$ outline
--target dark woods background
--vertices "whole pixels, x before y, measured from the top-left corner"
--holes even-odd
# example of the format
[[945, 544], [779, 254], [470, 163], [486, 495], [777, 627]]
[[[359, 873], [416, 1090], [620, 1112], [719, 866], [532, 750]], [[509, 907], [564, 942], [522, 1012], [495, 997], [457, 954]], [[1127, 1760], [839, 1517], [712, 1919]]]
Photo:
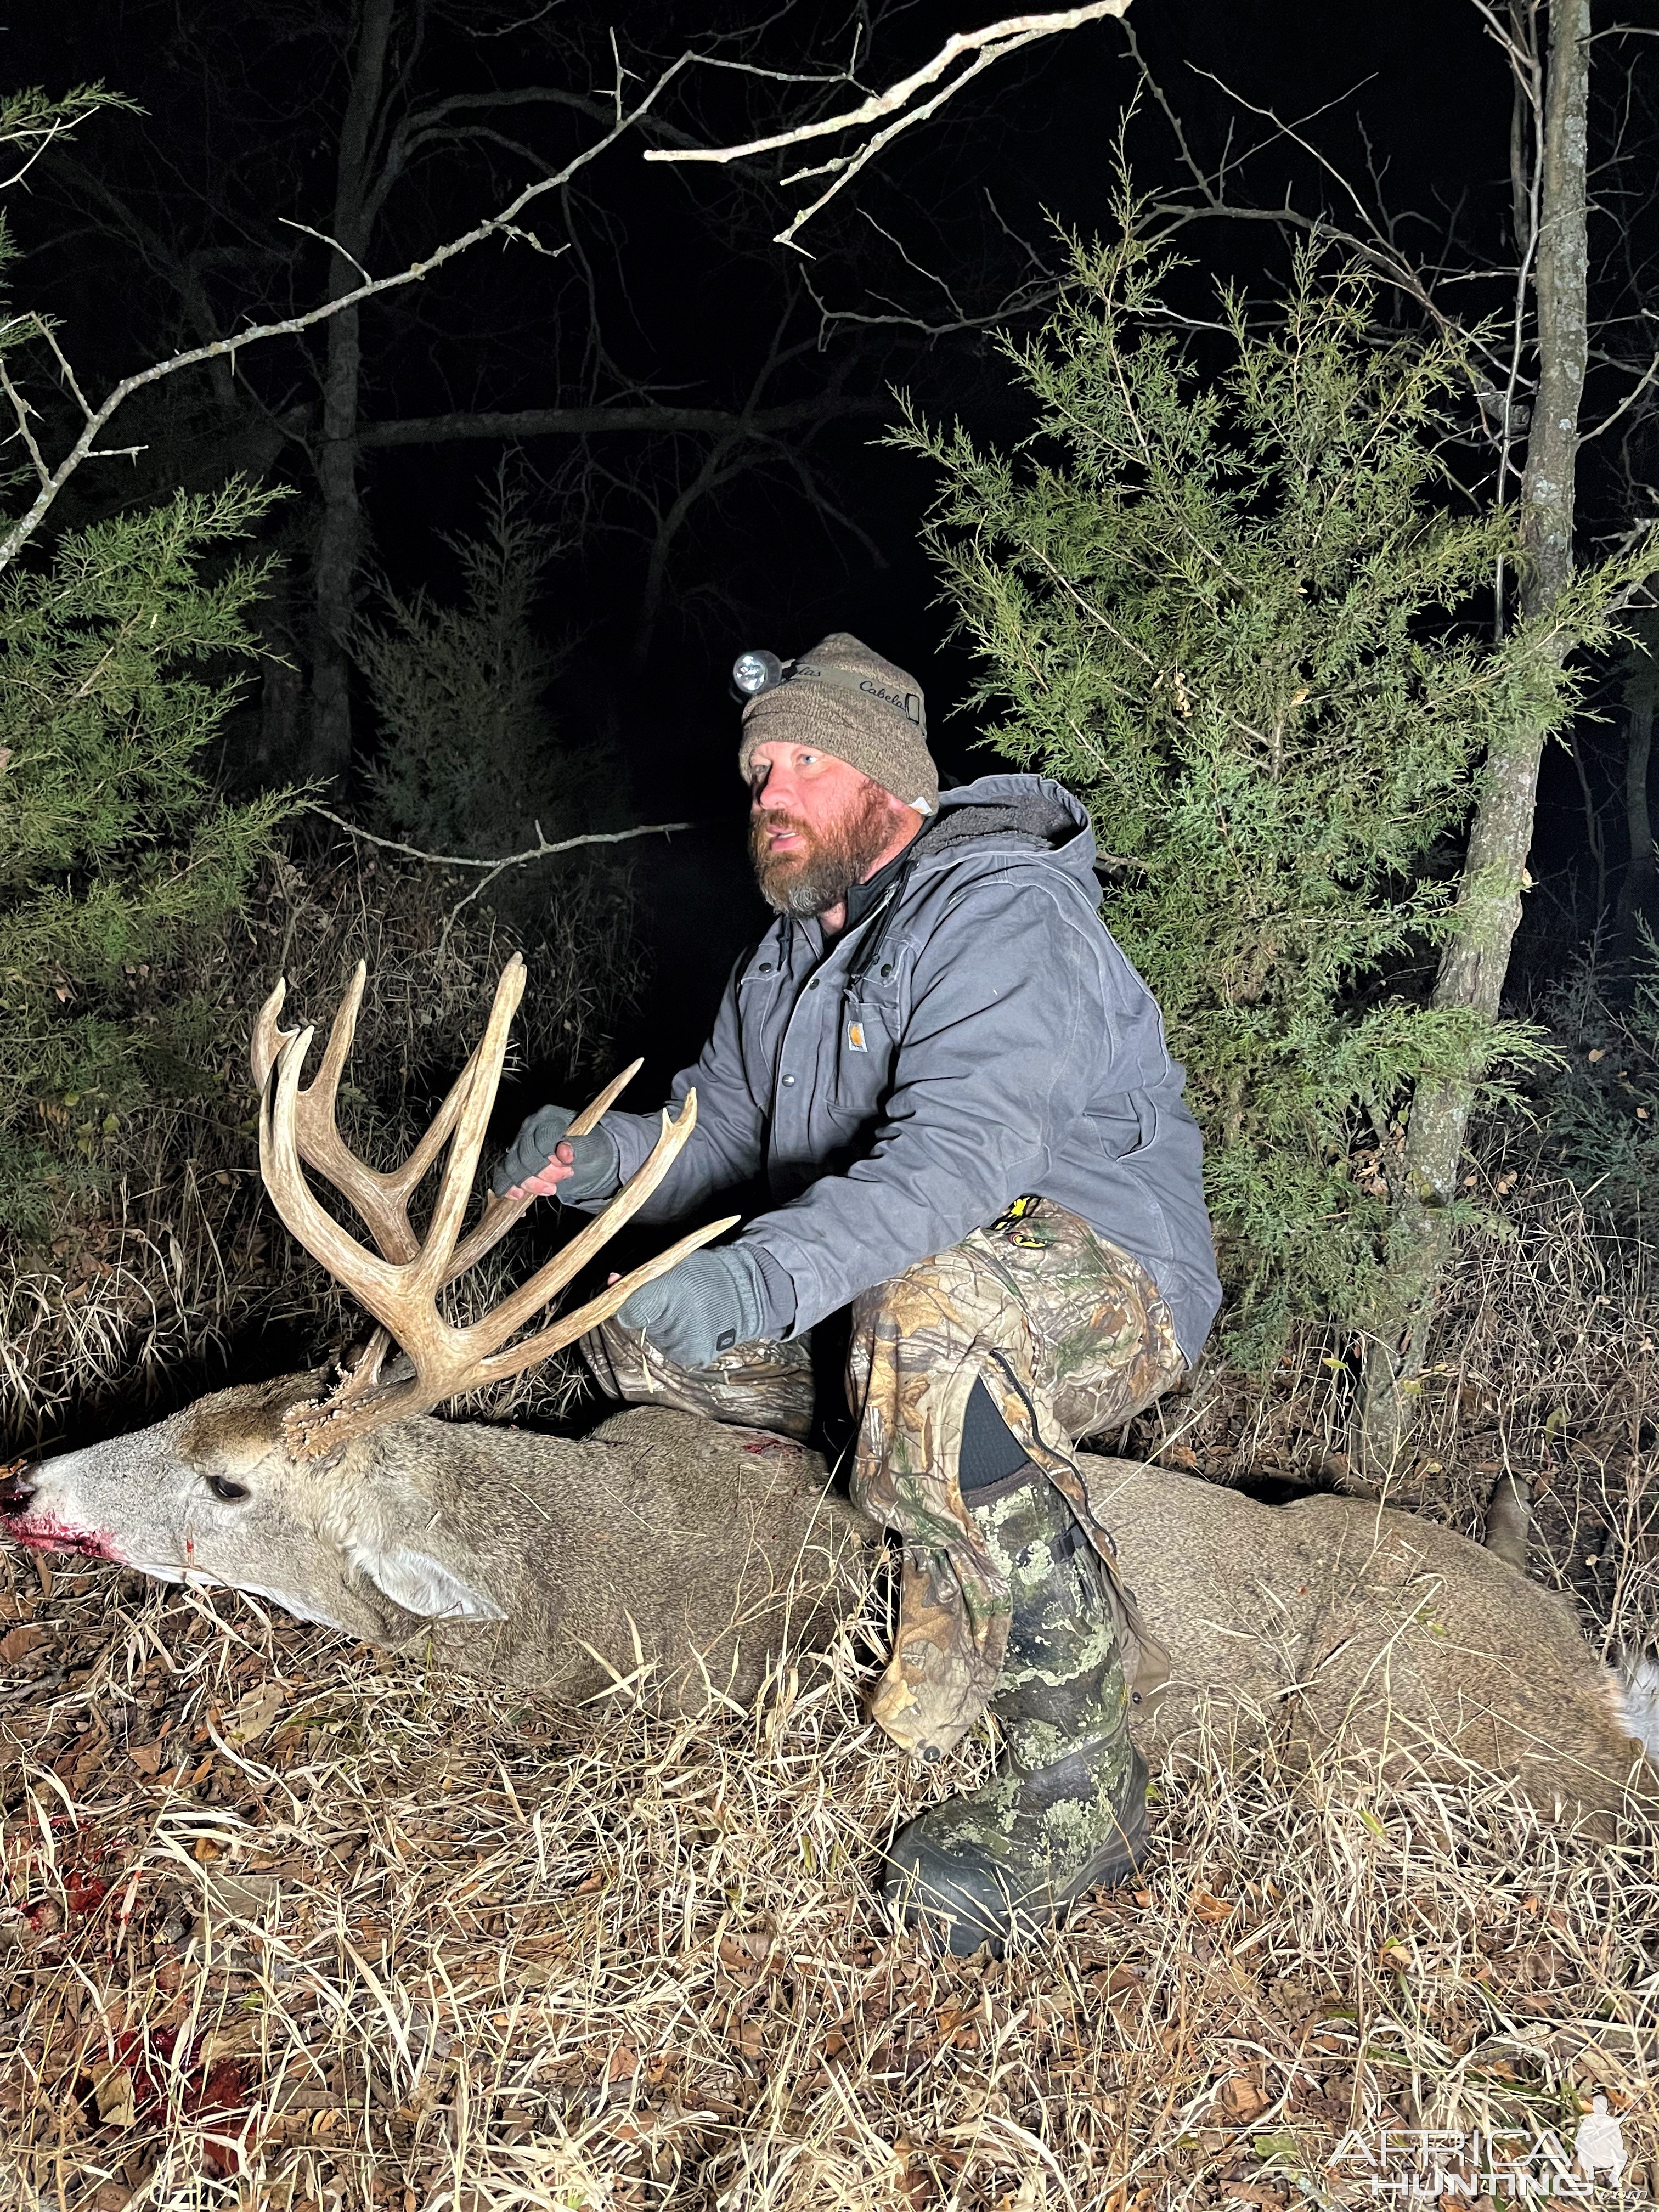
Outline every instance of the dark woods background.
[[[1065, 257], [1054, 228], [1109, 232], [1118, 132], [1138, 80], [1119, 26], [1107, 22], [1016, 57], [872, 167], [791, 252], [769, 242], [785, 210], [776, 159], [726, 168], [647, 167], [629, 136], [529, 218], [546, 252], [493, 244], [361, 313], [356, 393], [334, 325], [248, 349], [231, 367], [173, 380], [123, 410], [118, 440], [144, 453], [82, 470], [58, 512], [58, 527], [240, 469], [295, 490], [266, 526], [285, 562], [262, 620], [277, 662], [226, 732], [222, 774], [238, 786], [322, 775], [353, 803], [387, 742], [362, 684], [326, 632], [375, 602], [377, 580], [453, 602], [462, 589], [451, 538], [478, 533], [502, 485], [549, 553], [531, 623], [550, 652], [544, 705], [556, 742], [519, 811], [573, 828], [694, 817], [698, 836], [641, 856], [658, 957], [627, 1044], [647, 1052], [653, 1080], [693, 1050], [727, 963], [760, 914], [741, 866], [727, 668], [750, 640], [797, 650], [830, 627], [854, 628], [922, 677], [941, 762], [960, 777], [989, 766], [958, 703], [967, 679], [916, 537], [928, 476], [879, 444], [902, 385], [927, 414], [1015, 436], [1026, 426], [986, 335], [1045, 312]], [[738, 9], [555, 8], [131, 0], [11, 30], [11, 77], [54, 87], [98, 77], [143, 111], [104, 118], [39, 164], [24, 206], [28, 292], [59, 316], [88, 389], [169, 349], [314, 304], [331, 282], [325, 232], [378, 271], [416, 256], [589, 136], [612, 86], [611, 35], [635, 88], [687, 46], [777, 69], [827, 71], [860, 44], [862, 81], [889, 82], [963, 25], [939, 6], [860, 13], [797, 7], [751, 32]], [[1336, 179], [1252, 111], [1273, 109], [1389, 215], [1414, 258], [1482, 269], [1510, 264], [1510, 82], [1473, 5], [1428, 0], [1379, 15], [1287, 1], [1225, 9], [1163, 3], [1133, 11], [1134, 35], [1202, 163], [1273, 138], [1232, 185], [1233, 199], [1347, 215]], [[670, 88], [653, 142], [726, 143], [793, 112], [790, 87], [702, 68]], [[1572, 760], [1552, 755], [1540, 831], [1549, 934], [1593, 927], [1597, 886]], [[1186, 306], [1210, 319], [1217, 279], [1237, 282], [1265, 308], [1285, 278], [1287, 233], [1268, 222], [1216, 220], [1183, 231]], [[1592, 541], [1626, 528], [1647, 460], [1611, 439], [1591, 449], [1583, 523]], [[1153, 197], [1186, 185], [1169, 124], [1144, 91], [1127, 135], [1137, 189]], [[1614, 896], [1623, 829], [1613, 812], [1617, 728], [1583, 732]], [[1620, 118], [1631, 155], [1648, 124], [1638, 106]], [[1609, 57], [1601, 91], [1625, 101], [1622, 63]], [[1628, 211], [1614, 193], [1601, 216], [1609, 233]]]
[[[851, 628], [918, 674], [947, 777], [988, 769], [975, 670], [921, 536], [939, 476], [888, 438], [907, 393], [921, 417], [1013, 452], [1033, 421], [995, 334], [1032, 335], [1078, 282], [1067, 241], [1111, 236], [1127, 176], [1147, 229], [1184, 257], [1156, 312], [1204, 374], [1233, 357], [1217, 299], [1232, 286], [1254, 330], [1279, 326], [1297, 249], [1370, 270], [1370, 343], [1509, 313], [1516, 300], [1516, 172], [1526, 161], [1509, 71], [1476, 0], [1412, 0], [1382, 13], [1295, 0], [1157, 0], [1000, 63], [876, 160], [787, 248], [775, 242], [823, 143], [726, 167], [647, 164], [643, 151], [727, 144], [794, 124], [847, 96], [827, 79], [854, 60], [862, 87], [890, 84], [970, 24], [944, 6], [789, 7], [761, 19], [690, 0], [613, 15], [577, 0], [129, 0], [94, 9], [33, 10], [6, 35], [9, 84], [103, 82], [132, 102], [58, 138], [9, 196], [14, 295], [50, 314], [88, 392], [173, 350], [308, 310], [354, 282], [350, 263], [385, 273], [431, 249], [568, 160], [682, 52], [698, 53], [635, 128], [524, 217], [530, 237], [480, 246], [420, 283], [152, 387], [124, 406], [104, 443], [138, 451], [81, 467], [28, 557], [38, 565], [73, 532], [240, 476], [281, 494], [256, 525], [273, 567], [252, 613], [261, 658], [213, 741], [213, 784], [237, 801], [306, 786], [336, 813], [426, 851], [503, 854], [534, 840], [689, 819], [690, 833], [513, 872], [465, 923], [541, 932], [543, 1018], [502, 1115], [642, 1052], [641, 1103], [699, 1045], [730, 962], [763, 920], [746, 866], [727, 671], [746, 644], [797, 652], [830, 628]], [[487, 947], [444, 989], [429, 981], [465, 878], [434, 878], [301, 815], [210, 994], [225, 1012], [312, 957], [307, 1018], [326, 1009], [343, 963], [365, 951], [398, 1017], [364, 1045], [393, 1071], [391, 1103], [365, 1076], [364, 1113], [408, 1107], [481, 1015]], [[1654, 40], [1598, 13], [1592, 85], [1590, 365], [1579, 465], [1576, 544], [1582, 563], [1625, 547], [1654, 513], [1659, 390], [1644, 374], [1659, 336]], [[1547, 754], [1510, 999], [1525, 1013], [1591, 960], [1597, 1021], [1620, 1021], [1652, 879], [1633, 870], [1627, 651], [1619, 641], [1585, 662], [1582, 709]], [[1490, 503], [1498, 472], [1502, 396], [1464, 389], [1446, 399], [1447, 507]], [[245, 1176], [248, 1131], [222, 1116], [222, 1145], [191, 1152], [224, 1181]], [[48, 450], [74, 432], [63, 381], [29, 389]]]

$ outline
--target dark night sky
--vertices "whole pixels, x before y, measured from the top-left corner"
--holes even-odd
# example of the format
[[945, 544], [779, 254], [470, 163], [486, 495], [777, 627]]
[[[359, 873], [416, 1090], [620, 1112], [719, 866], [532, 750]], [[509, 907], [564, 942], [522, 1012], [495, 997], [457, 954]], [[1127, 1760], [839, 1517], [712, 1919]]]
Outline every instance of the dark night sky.
[[[957, 709], [967, 679], [915, 536], [929, 486], [917, 463], [875, 445], [880, 424], [868, 416], [830, 428], [817, 443], [825, 485], [880, 552], [821, 522], [781, 481], [750, 483], [688, 542], [680, 596], [643, 667], [626, 649], [639, 588], [637, 547], [613, 529], [594, 531], [557, 572], [555, 621], [581, 634], [560, 703], [567, 717], [609, 728], [637, 818], [690, 813], [710, 828], [649, 860], [657, 981], [622, 1043], [649, 1053], [655, 1075], [695, 1048], [730, 958], [762, 915], [745, 879], [726, 674], [735, 650], [752, 641], [798, 651], [828, 628], [852, 628], [916, 672], [927, 687], [937, 752], [951, 774], [976, 773], [972, 721]], [[1299, 118], [1334, 162], [1363, 183], [1370, 150], [1408, 250], [1432, 260], [1451, 224], [1465, 253], [1501, 258], [1508, 193], [1509, 80], [1470, 0], [1400, 0], [1388, 9], [1334, 9], [1328, 0], [1136, 0], [1132, 19], [1144, 51], [1204, 156], [1265, 133], [1244, 102]], [[327, 0], [214, 9], [186, 0], [103, 0], [94, 9], [30, 11], [9, 33], [11, 82], [61, 86], [92, 76], [133, 94], [148, 118], [101, 122], [82, 141], [85, 161], [177, 179], [176, 209], [160, 196], [158, 222], [200, 227], [198, 183], [226, 205], [325, 223], [337, 82], [323, 46], [282, 45], [280, 33]], [[1134, 78], [1115, 25], [1058, 38], [990, 75], [982, 95], [903, 142], [823, 228], [816, 279], [842, 301], [899, 280], [916, 303], [934, 295], [901, 269], [875, 222], [972, 298], [994, 297], [1000, 232], [987, 246], [986, 187], [1009, 228], [1045, 246], [1049, 220], [1087, 234], [1109, 226], [1115, 132]], [[610, 266], [600, 276], [607, 338], [629, 374], [673, 385], [686, 401], [731, 404], [785, 263], [758, 207], [732, 221], [722, 245], [694, 211], [720, 180], [647, 169], [629, 147], [606, 157]], [[550, 380], [574, 374], [564, 269], [491, 246], [434, 284], [416, 322], [389, 303], [371, 377], [370, 413], [417, 413], [448, 404], [545, 405]], [[19, 289], [40, 286], [64, 319], [71, 350], [112, 373], [153, 353], [166, 319], [125, 243], [70, 223], [46, 186], [12, 216], [32, 257]], [[474, 442], [376, 455], [365, 481], [378, 557], [404, 582], [448, 573], [438, 532], [468, 527], [497, 449]], [[910, 383], [930, 411], [1012, 430], [1001, 374], [983, 345], [900, 346], [865, 371], [867, 389]], [[1285, 266], [1282, 240], [1267, 226], [1211, 222], [1186, 234], [1194, 301], [1222, 276], [1269, 298]], [[380, 265], [495, 200], [491, 178], [475, 166], [400, 202]], [[927, 3], [896, 15], [871, 76], [888, 79], [933, 51], [944, 33], [999, 11]], [[668, 51], [703, 24], [743, 18], [677, 4], [601, 15], [577, 3], [561, 20], [605, 22]], [[1280, 148], [1246, 171], [1240, 194], [1315, 205], [1336, 193], [1292, 148]], [[1583, 842], [1576, 784], [1559, 758], [1547, 779], [1539, 848], [1557, 866]], [[272, 406], [310, 395], [305, 354], [281, 344], [247, 368]], [[1130, 134], [1138, 182], [1153, 189], [1175, 179], [1168, 129], [1145, 110]], [[477, 46], [433, 52], [430, 90], [477, 68]], [[568, 456], [543, 441], [525, 448], [528, 465], [550, 477]], [[227, 307], [239, 278], [234, 266], [214, 278]]]

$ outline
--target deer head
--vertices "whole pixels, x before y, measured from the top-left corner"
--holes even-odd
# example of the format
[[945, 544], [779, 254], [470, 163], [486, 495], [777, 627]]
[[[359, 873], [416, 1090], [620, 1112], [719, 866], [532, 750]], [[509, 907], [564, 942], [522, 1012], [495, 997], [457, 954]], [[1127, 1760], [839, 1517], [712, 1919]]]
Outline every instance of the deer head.
[[[276, 1026], [284, 992], [280, 981], [256, 1019], [250, 1057], [261, 1092], [260, 1160], [266, 1190], [295, 1237], [356, 1296], [380, 1325], [364, 1353], [330, 1392], [318, 1373], [221, 1392], [141, 1432], [11, 1471], [0, 1484], [5, 1532], [25, 1544], [125, 1563], [166, 1579], [222, 1583], [267, 1595], [301, 1615], [384, 1639], [398, 1613], [453, 1619], [499, 1617], [475, 1569], [489, 1547], [458, 1504], [466, 1487], [445, 1473], [440, 1434], [412, 1450], [373, 1435], [463, 1392], [526, 1370], [610, 1316], [634, 1290], [732, 1224], [724, 1220], [692, 1233], [558, 1321], [523, 1334], [661, 1181], [696, 1125], [695, 1093], [663, 1131], [649, 1158], [607, 1206], [521, 1287], [469, 1327], [453, 1325], [438, 1309], [440, 1292], [490, 1250], [529, 1203], [488, 1198], [473, 1229], [460, 1233], [526, 975], [517, 955], [501, 973], [485, 1033], [426, 1133], [399, 1167], [377, 1171], [351, 1153], [337, 1128], [335, 1103], [366, 981], [361, 964], [333, 1022], [315, 1081], [301, 1088], [312, 1030], [288, 1034]], [[325, 1212], [307, 1182], [307, 1167], [325, 1176], [362, 1218], [375, 1243], [372, 1252]], [[447, 1145], [449, 1149], [424, 1237], [410, 1224], [409, 1202]], [[592, 1127], [637, 1068], [635, 1061], [571, 1126], [577, 1134]], [[387, 1366], [394, 1342], [405, 1356]]]
[[295, 1375], [216, 1393], [143, 1431], [9, 1471], [0, 1484], [0, 1528], [30, 1549], [81, 1555], [131, 1567], [169, 1583], [227, 1586], [272, 1600], [291, 1613], [376, 1642], [395, 1641], [414, 1618], [489, 1621], [503, 1617], [490, 1566], [457, 1505], [439, 1452], [380, 1448], [394, 1440], [369, 1437], [327, 1459], [295, 1456], [285, 1436], [286, 1418], [317, 1401], [322, 1375]]

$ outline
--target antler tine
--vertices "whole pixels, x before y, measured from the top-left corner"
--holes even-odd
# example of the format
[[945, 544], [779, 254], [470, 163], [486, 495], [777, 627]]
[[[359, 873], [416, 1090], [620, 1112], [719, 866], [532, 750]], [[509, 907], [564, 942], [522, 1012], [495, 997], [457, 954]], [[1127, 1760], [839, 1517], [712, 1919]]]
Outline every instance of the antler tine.
[[[445, 1279], [446, 1285], [477, 1263], [500, 1240], [534, 1201], [532, 1194], [514, 1200], [491, 1195], [487, 1198], [483, 1218], [456, 1249]], [[591, 1132], [644, 1064], [639, 1058], [611, 1079], [592, 1102], [568, 1124], [566, 1138], [584, 1136]]]
[[[366, 964], [361, 962], [332, 1021], [323, 1059], [313, 1083], [295, 1097], [295, 1122], [297, 1155], [332, 1183], [362, 1217], [384, 1257], [400, 1261], [413, 1258], [420, 1245], [407, 1219], [406, 1194], [392, 1177], [384, 1176], [353, 1155], [339, 1134], [336, 1117], [337, 1089], [351, 1043], [366, 981]], [[300, 1032], [282, 1030], [276, 1021], [285, 1000], [286, 979], [281, 977], [255, 1019], [250, 1048], [251, 1071], [263, 1092], [283, 1052]]]
[[505, 1380], [547, 1358], [612, 1316], [638, 1288], [667, 1273], [683, 1259], [737, 1225], [740, 1216], [720, 1218], [686, 1235], [664, 1252], [636, 1267], [577, 1310], [519, 1346], [482, 1361], [469, 1389]]
[[308, 1028], [285, 1041], [276, 1058], [275, 1082], [268, 1083], [262, 1096], [260, 1115], [260, 1161], [262, 1177], [278, 1212], [294, 1236], [382, 1322], [391, 1327], [396, 1285], [404, 1270], [391, 1260], [373, 1255], [327, 1213], [309, 1188], [301, 1164], [296, 1122], [300, 1074], [315, 1031]]
[[250, 1038], [250, 1061], [255, 1091], [263, 1091], [281, 1049], [297, 1032], [280, 1029], [277, 1020], [285, 1001], [286, 979], [281, 975], [256, 1016]]
[[[472, 1052], [431, 1125], [417, 1143], [402, 1169], [395, 1172], [392, 1179], [398, 1183], [405, 1198], [417, 1186], [441, 1148], [452, 1134], [477, 1075], [484, 1046], [483, 1042]], [[521, 1000], [527, 975], [521, 955], [515, 951], [509, 957], [497, 985], [498, 996], [510, 974], [517, 977], [514, 1010]], [[500, 1068], [498, 1064], [491, 1092], [492, 1109], [495, 1087], [499, 1087]]]
[[512, 1023], [525, 991], [526, 972], [522, 959], [515, 954], [501, 971], [484, 1035], [472, 1059], [473, 1072], [460, 1112], [424, 1243], [410, 1273], [410, 1289], [434, 1298], [445, 1281], [470, 1196], [480, 1153], [498, 1089]]
[[511, 1296], [470, 1331], [483, 1353], [495, 1351], [526, 1324], [550, 1299], [562, 1291], [655, 1191], [695, 1129], [697, 1115], [696, 1093], [690, 1089], [679, 1115], [672, 1122], [665, 1109], [662, 1113], [660, 1134], [648, 1158], [603, 1211]]
[[367, 963], [360, 960], [331, 1022], [325, 1050], [316, 1074], [307, 1091], [304, 1106], [297, 1110], [306, 1112], [320, 1124], [325, 1112], [329, 1130], [336, 1131], [336, 1101], [339, 1080], [350, 1049], [367, 980]]

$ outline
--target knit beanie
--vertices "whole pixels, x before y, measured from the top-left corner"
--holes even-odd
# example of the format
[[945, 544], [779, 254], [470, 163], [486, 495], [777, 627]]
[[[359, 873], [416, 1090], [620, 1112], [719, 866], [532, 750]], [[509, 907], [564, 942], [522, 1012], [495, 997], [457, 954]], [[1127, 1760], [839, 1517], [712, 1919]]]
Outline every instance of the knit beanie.
[[811, 746], [845, 762], [906, 805], [931, 815], [938, 810], [938, 771], [927, 746], [924, 697], [912, 678], [848, 634], [836, 633], [783, 668], [782, 678], [750, 700], [744, 710], [739, 750], [739, 769], [747, 779], [755, 748], [773, 742]]

